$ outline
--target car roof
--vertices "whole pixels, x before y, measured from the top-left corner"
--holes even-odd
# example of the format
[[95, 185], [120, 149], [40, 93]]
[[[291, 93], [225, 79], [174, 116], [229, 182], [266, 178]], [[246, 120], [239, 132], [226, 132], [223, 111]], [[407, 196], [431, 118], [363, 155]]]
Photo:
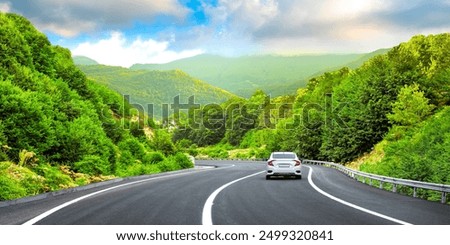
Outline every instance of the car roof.
[[283, 155], [284, 156], [292, 156], [297, 157], [297, 154], [293, 152], [272, 152], [271, 156], [269, 157], [279, 158]]
[[272, 152], [272, 154], [296, 154], [293, 152]]

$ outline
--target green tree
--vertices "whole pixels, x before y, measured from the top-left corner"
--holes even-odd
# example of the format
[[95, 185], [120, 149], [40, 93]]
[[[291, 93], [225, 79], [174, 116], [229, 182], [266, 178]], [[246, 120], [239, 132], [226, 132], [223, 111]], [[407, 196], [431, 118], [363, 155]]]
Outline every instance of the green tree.
[[421, 122], [429, 115], [430, 115], [434, 106], [429, 104], [429, 100], [425, 97], [423, 92], [419, 90], [419, 87], [416, 83], [410, 86], [406, 85], [401, 89], [396, 102], [394, 102], [392, 106], [393, 108], [391, 113], [387, 115], [388, 119], [393, 123], [402, 126], [411, 126]]
[[160, 129], [154, 131], [154, 136], [152, 140], [151, 139], [151, 144], [153, 147], [153, 149], [157, 149], [163, 152], [166, 156], [174, 154], [176, 152], [176, 148], [174, 144], [171, 139], [171, 135], [166, 131], [162, 129]]

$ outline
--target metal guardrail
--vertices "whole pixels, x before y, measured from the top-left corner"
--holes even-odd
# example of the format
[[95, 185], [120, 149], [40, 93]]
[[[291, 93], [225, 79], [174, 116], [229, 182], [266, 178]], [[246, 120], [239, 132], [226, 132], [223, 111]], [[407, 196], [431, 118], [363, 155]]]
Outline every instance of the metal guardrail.
[[342, 165], [331, 162], [311, 160], [304, 159], [302, 163], [309, 164], [318, 165], [322, 165], [334, 168], [344, 173], [354, 179], [358, 180], [358, 177], [362, 178], [362, 182], [364, 183], [368, 180], [371, 187], [374, 179], [379, 182], [379, 188], [383, 190], [383, 186], [386, 182], [392, 184], [392, 191], [396, 193], [398, 186], [405, 186], [413, 188], [413, 196], [417, 197], [417, 189], [423, 189], [436, 191], [441, 193], [441, 203], [447, 203], [447, 193], [450, 193], [450, 185], [440, 184], [410, 180], [390, 177], [367, 173], [351, 169], [348, 168]]
[[267, 159], [259, 158], [247, 158], [249, 159], [241, 158], [215, 158], [203, 157], [205, 158], [199, 157], [201, 158], [196, 157], [195, 160], [203, 160], [220, 161], [253, 161], [267, 161]]

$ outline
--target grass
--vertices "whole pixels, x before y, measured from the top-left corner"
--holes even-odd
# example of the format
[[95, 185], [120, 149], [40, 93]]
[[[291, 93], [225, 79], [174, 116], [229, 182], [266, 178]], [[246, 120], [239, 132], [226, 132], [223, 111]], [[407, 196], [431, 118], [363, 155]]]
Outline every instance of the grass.
[[268, 158], [271, 153], [266, 150], [266, 146], [256, 147], [236, 148], [227, 144], [223, 145], [218, 145], [212, 146], [202, 147], [198, 149], [198, 155], [195, 157], [198, 159], [206, 159], [210, 158], [221, 159], [261, 159]]
[[351, 169], [358, 170], [362, 170], [361, 167], [364, 164], [375, 164], [379, 162], [383, 159], [385, 155], [384, 148], [388, 143], [388, 140], [384, 140], [382, 141], [376, 145], [370, 153], [367, 153], [351, 162], [345, 164], [345, 166]]
[[[0, 201], [11, 200], [53, 191], [81, 186], [97, 182], [113, 179], [119, 177], [125, 177], [159, 173], [162, 172], [179, 170], [193, 167], [193, 163], [182, 153], [177, 154], [167, 157], [158, 162], [144, 164], [140, 162], [135, 162], [132, 164], [124, 166], [120, 166], [115, 175], [103, 176], [105, 175], [90, 175], [74, 171], [68, 166], [54, 166], [48, 163], [39, 163], [35, 162], [33, 165], [23, 166], [26, 161], [22, 161], [18, 164], [8, 161], [0, 162]], [[23, 152], [24, 157], [26, 152]]]

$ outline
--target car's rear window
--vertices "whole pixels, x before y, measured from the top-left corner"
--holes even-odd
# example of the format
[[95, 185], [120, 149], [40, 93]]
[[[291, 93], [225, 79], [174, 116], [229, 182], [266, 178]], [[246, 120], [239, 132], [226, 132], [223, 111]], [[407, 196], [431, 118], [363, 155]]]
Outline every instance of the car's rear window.
[[278, 159], [295, 159], [295, 154], [289, 153], [275, 153], [274, 155], [273, 153], [273, 158]]

